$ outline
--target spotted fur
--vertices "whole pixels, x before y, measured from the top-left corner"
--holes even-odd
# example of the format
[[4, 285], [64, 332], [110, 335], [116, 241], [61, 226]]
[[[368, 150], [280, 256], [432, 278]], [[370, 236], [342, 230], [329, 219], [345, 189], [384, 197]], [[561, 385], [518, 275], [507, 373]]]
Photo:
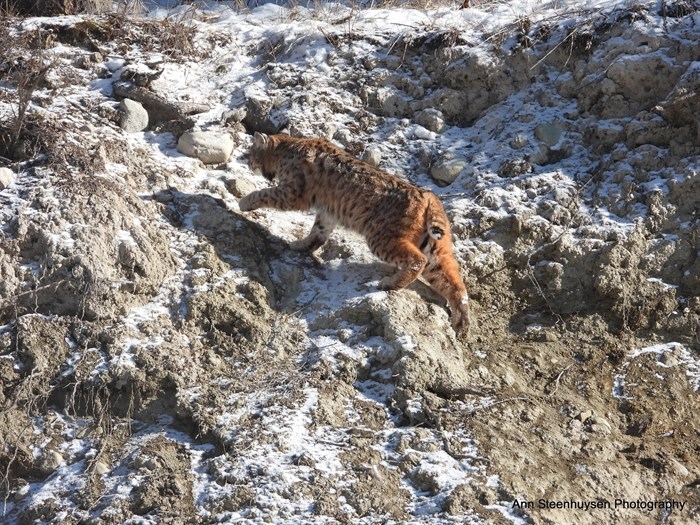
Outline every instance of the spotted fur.
[[365, 237], [372, 252], [379, 258], [397, 268], [397, 273], [379, 281], [382, 289], [397, 289], [405, 287], [422, 274], [431, 287], [447, 300], [450, 306], [452, 326], [459, 335], [467, 334], [469, 326], [469, 312], [468, 295], [453, 252], [449, 222], [439, 199], [430, 191], [422, 190], [399, 178], [388, 174], [358, 159], [323, 138], [293, 138], [286, 135], [268, 136], [256, 132], [249, 157], [249, 166], [254, 171], [259, 171], [269, 180], [276, 180], [276, 186], [251, 193], [238, 202], [242, 212], [264, 207], [285, 210], [314, 210], [317, 214], [309, 236], [292, 244], [293, 249], [312, 252], [324, 244], [337, 224], [360, 233]]

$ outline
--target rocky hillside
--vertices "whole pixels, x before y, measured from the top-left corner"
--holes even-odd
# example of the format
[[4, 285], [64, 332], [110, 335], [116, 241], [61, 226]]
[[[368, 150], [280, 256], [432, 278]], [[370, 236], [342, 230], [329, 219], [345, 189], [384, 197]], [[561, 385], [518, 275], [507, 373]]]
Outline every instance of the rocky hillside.
[[[34, 18], [4, 17], [0, 22], [0, 328], [0, 522], [14, 524], [354, 523], [499, 524], [696, 523], [700, 516], [700, 5], [694, 1], [554, 1], [479, 1], [474, 8], [359, 8], [332, 4], [298, 7], [187, 4], [176, 9]], [[456, 342], [445, 306], [423, 283], [388, 294], [375, 286], [391, 270], [373, 258], [360, 236], [337, 230], [315, 259], [296, 253], [288, 244], [306, 234], [314, 219], [311, 215], [271, 210], [240, 213], [238, 198], [267, 184], [248, 170], [245, 156], [255, 131], [325, 136], [361, 158], [439, 194], [453, 223], [456, 250], [473, 302], [474, 327], [467, 343]]]

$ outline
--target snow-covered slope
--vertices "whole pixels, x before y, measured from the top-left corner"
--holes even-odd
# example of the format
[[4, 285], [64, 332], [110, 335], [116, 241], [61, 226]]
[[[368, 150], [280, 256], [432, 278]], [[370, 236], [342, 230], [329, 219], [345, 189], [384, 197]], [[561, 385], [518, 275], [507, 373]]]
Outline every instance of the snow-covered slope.
[[[267, 4], [251, 9], [225, 3], [152, 10], [144, 17], [86, 15], [4, 21], [3, 35], [10, 44], [0, 72], [0, 143], [10, 183], [0, 189], [0, 379], [0, 492], [4, 497], [0, 515], [9, 523], [501, 523], [693, 523], [700, 511], [698, 455], [699, 320], [700, 12], [695, 2], [541, 1], [479, 2], [474, 8], [361, 8], [321, 3], [308, 8]], [[443, 304], [424, 284], [389, 293], [376, 290], [377, 281], [390, 270], [375, 260], [358, 234], [337, 230], [315, 260], [289, 250], [288, 243], [305, 235], [314, 220], [309, 214], [263, 210], [243, 215], [237, 198], [268, 183], [248, 170], [245, 157], [254, 130], [321, 136], [441, 196], [453, 224], [456, 251], [474, 302], [475, 327], [467, 345], [456, 342]], [[229, 160], [213, 166], [178, 152], [178, 137], [190, 127], [234, 140]], [[144, 98], [150, 128], [129, 134], [121, 126], [120, 89]], [[683, 510], [615, 505], [617, 501], [683, 501]], [[610, 509], [587, 510], [567, 502], [610, 501]], [[16, 126], [25, 94], [32, 95], [21, 129]]]

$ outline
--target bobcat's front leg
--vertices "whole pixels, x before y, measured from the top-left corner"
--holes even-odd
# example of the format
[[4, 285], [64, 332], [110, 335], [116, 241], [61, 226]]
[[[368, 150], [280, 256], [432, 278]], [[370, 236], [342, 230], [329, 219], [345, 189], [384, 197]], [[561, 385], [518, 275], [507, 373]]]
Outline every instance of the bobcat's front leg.
[[239, 200], [239, 209], [244, 212], [254, 210], [260, 208], [273, 208], [285, 211], [298, 210], [306, 210], [310, 207], [304, 203], [301, 197], [302, 193], [296, 185], [281, 185], [272, 188], [268, 188], [250, 193]]
[[290, 245], [292, 249], [312, 253], [322, 246], [325, 243], [335, 227], [335, 223], [323, 213], [317, 213], [314, 224], [308, 236], [305, 238], [294, 242]]

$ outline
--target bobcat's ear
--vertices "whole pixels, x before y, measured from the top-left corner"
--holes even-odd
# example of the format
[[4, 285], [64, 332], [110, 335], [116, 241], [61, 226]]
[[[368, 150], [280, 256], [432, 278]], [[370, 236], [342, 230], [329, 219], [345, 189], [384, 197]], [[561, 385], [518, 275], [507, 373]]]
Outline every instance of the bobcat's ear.
[[254, 141], [253, 145], [256, 147], [266, 148], [268, 145], [269, 140], [269, 136], [263, 133], [258, 132], [254, 132]]

